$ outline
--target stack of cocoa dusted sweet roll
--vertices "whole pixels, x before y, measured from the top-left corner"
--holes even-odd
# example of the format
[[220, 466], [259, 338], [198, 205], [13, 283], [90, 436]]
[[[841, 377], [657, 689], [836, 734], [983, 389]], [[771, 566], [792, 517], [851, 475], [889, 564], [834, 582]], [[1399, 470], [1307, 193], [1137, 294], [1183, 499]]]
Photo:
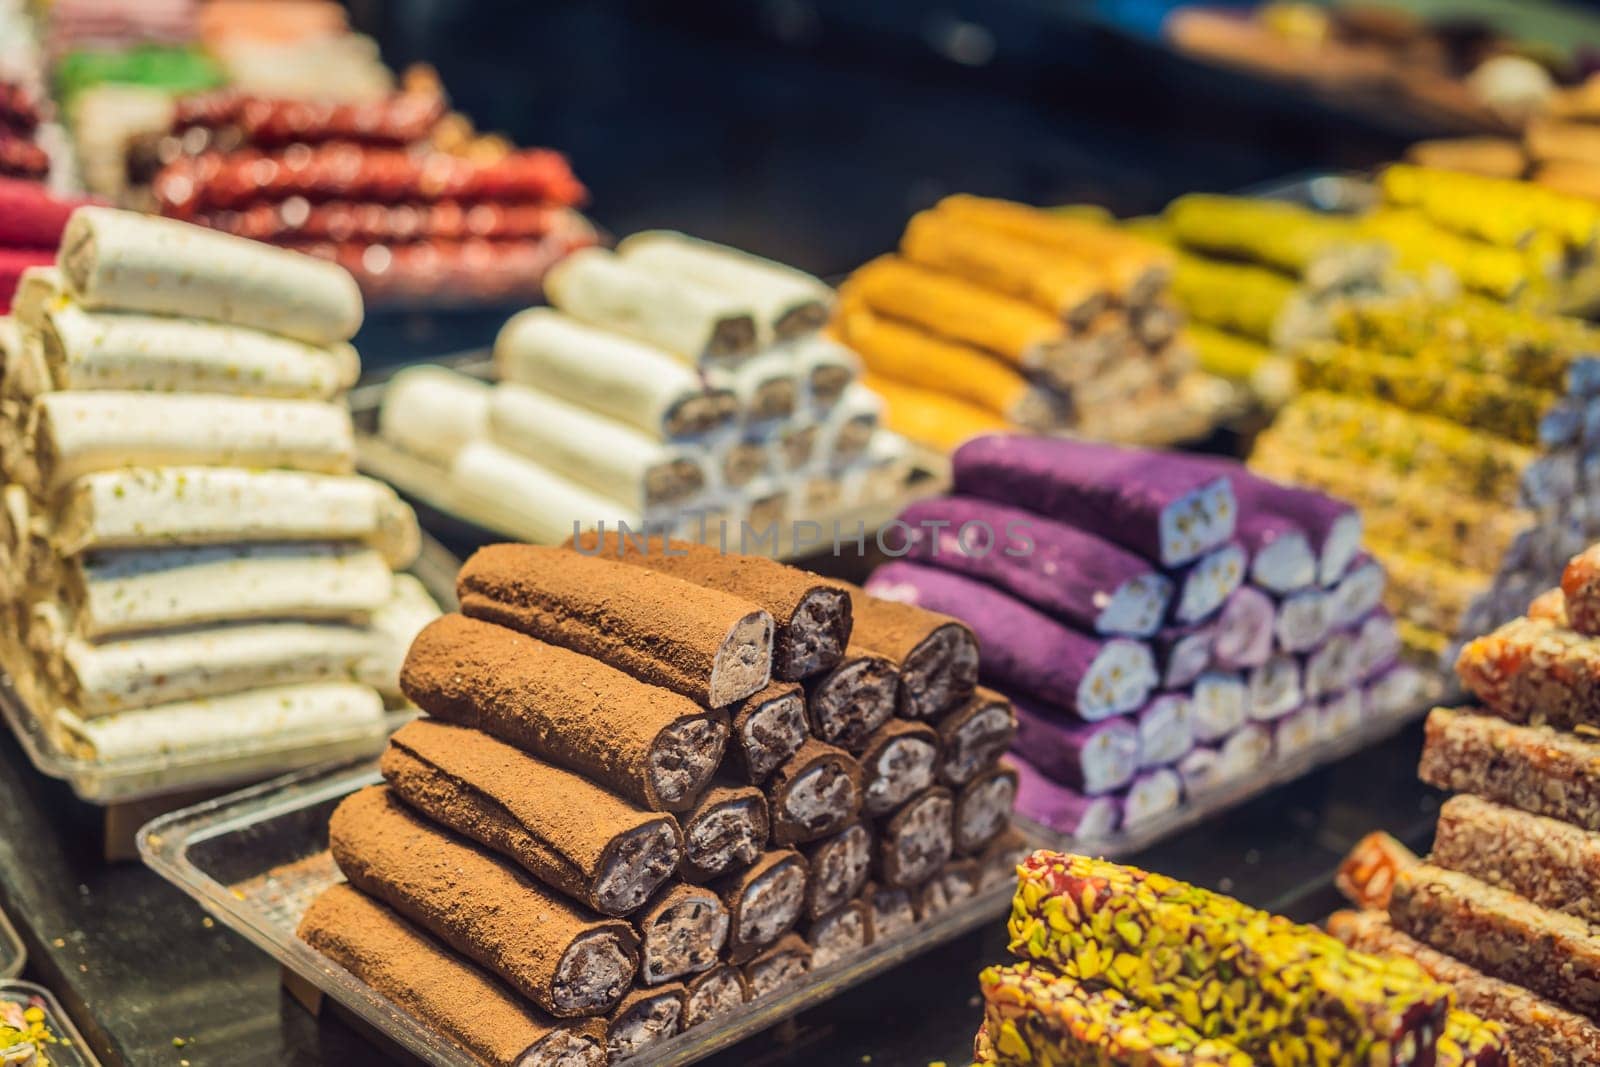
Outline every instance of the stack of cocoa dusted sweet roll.
[[1015, 729], [1009, 705], [976, 685], [979, 652], [971, 631], [951, 618], [889, 602], [760, 557], [725, 556], [704, 546], [588, 534], [570, 547], [494, 545], [471, 557], [457, 579], [463, 613], [439, 618], [416, 638], [403, 670], [404, 691], [428, 715], [396, 733], [381, 762], [385, 782], [348, 797], [331, 818], [330, 850], [349, 883], [329, 887], [303, 915], [299, 936], [364, 982], [492, 1065], [598, 1064], [628, 1057], [883, 940], [898, 938], [965, 898], [1008, 880], [1023, 847], [1008, 828], [1017, 776], [999, 761]]
[[7, 619], [0, 653], [13, 682], [61, 745], [100, 762], [243, 750], [366, 732], [382, 738], [386, 701], [396, 701], [403, 650], [438, 609], [415, 579], [394, 572], [412, 562], [421, 544], [415, 516], [386, 485], [353, 474], [352, 422], [341, 398], [359, 371], [350, 338], [362, 319], [362, 304], [352, 278], [337, 266], [176, 222], [94, 207], [77, 210], [66, 224], [57, 266], [27, 271], [0, 336], [5, 352], [0, 418], [0, 456], [8, 481], [0, 514], [0, 588]]
[[1455, 668], [1464, 687], [1481, 701], [1481, 706], [1432, 711], [1418, 774], [1429, 785], [1456, 793], [1441, 808], [1431, 855], [1423, 862], [1387, 835], [1373, 834], [1358, 845], [1341, 870], [1340, 886], [1365, 912], [1335, 914], [1329, 928], [1357, 948], [1409, 955], [1433, 976], [1453, 984], [1464, 1006], [1505, 1026], [1519, 1064], [1600, 1063], [1600, 911], [1594, 891], [1600, 857], [1600, 663], [1600, 545], [1571, 559], [1559, 586], [1536, 598], [1525, 615], [1466, 645]]

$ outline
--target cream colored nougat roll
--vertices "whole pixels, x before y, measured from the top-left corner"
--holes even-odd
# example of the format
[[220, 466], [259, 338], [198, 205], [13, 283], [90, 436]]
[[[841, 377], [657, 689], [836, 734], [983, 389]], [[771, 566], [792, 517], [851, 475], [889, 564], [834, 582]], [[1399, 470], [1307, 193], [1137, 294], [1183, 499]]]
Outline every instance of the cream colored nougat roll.
[[602, 520], [610, 530], [623, 521], [636, 531], [644, 529], [646, 519], [641, 513], [492, 442], [476, 442], [463, 449], [451, 469], [451, 484], [487, 504], [505, 531], [533, 544], [558, 545], [582, 530], [596, 527]]
[[321, 345], [349, 340], [361, 325], [364, 310], [358, 285], [347, 270], [323, 260], [173, 220], [102, 207], [84, 207], [73, 213], [64, 232], [57, 262], [70, 293], [84, 307], [144, 312], [232, 323]]
[[763, 353], [733, 368], [711, 368], [706, 371], [706, 379], [713, 385], [731, 390], [738, 399], [743, 422], [747, 425], [766, 423], [789, 418], [795, 414], [803, 399], [794, 353], [785, 346]]
[[64, 282], [59, 268], [52, 266], [31, 266], [22, 270], [12, 302], [11, 316], [22, 326], [37, 328], [43, 324], [45, 312], [60, 299], [64, 290]]
[[424, 365], [405, 369], [394, 376], [384, 393], [379, 414], [379, 432], [383, 438], [413, 454], [448, 468], [465, 445], [487, 438], [489, 405], [493, 386], [485, 382], [442, 366]]
[[813, 336], [792, 343], [797, 372], [805, 389], [813, 411], [822, 412], [831, 408], [860, 374], [860, 360], [854, 351], [825, 337]]
[[884, 406], [882, 398], [858, 381], [850, 385], [824, 419], [819, 444], [819, 455], [828, 464], [836, 468], [851, 464], [865, 454], [880, 423]]

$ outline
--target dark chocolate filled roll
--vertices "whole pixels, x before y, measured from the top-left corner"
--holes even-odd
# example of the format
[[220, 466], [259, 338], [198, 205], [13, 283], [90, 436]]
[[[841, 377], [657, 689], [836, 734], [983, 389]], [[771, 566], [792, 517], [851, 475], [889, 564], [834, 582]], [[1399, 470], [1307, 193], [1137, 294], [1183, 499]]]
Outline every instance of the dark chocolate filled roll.
[[900, 710], [906, 717], [924, 719], [940, 715], [972, 696], [978, 680], [979, 645], [971, 629], [957, 619], [913, 605], [884, 600], [852, 586], [851, 596], [855, 620], [852, 642], [894, 660], [901, 673]]
[[333, 856], [352, 885], [388, 905], [410, 921], [499, 976], [551, 1014], [565, 1018], [609, 1011], [630, 985], [639, 963], [639, 941], [627, 922], [599, 918], [523, 873], [519, 868], [417, 816], [385, 786], [374, 786], [346, 797], [330, 818], [329, 839]]
[[956, 851], [963, 854], [978, 852], [1009, 827], [1017, 793], [1018, 775], [1014, 769], [1002, 764], [982, 774], [960, 790], [955, 799], [954, 834]]
[[595, 659], [492, 623], [448, 614], [430, 623], [413, 641], [402, 671], [402, 689], [413, 702], [434, 717], [480, 730], [542, 758], [577, 771], [648, 809], [680, 811], [692, 805], [720, 763], [729, 730], [722, 713], [708, 711], [688, 698], [638, 680]]
[[783, 846], [815, 840], [837, 832], [857, 817], [862, 806], [862, 772], [859, 764], [841, 749], [811, 738], [772, 776], [767, 785], [768, 809], [774, 843]]
[[480, 970], [402, 920], [389, 909], [346, 884], [331, 885], [308, 908], [297, 929], [297, 937], [399, 1007], [460, 1044], [489, 1067], [600, 1067], [608, 1061], [602, 1041], [605, 1029], [594, 1020], [557, 1021], [520, 1000]]
[[869, 942], [873, 943], [896, 938], [912, 930], [916, 922], [910, 890], [869, 882], [864, 888], [860, 899], [868, 906]]
[[912, 797], [934, 784], [940, 757], [939, 735], [930, 725], [894, 718], [882, 726], [869, 738], [860, 756], [864, 776], [863, 809], [870, 816], [884, 815], [896, 809]]
[[1009, 700], [989, 689], [979, 687], [973, 697], [938, 720], [937, 727], [941, 742], [939, 778], [943, 784], [956, 788], [964, 785], [979, 773], [993, 765], [1009, 748], [1017, 730], [1017, 719]]
[[872, 859], [872, 834], [865, 824], [857, 823], [832, 836], [810, 844], [801, 849], [808, 862], [809, 877], [806, 907], [808, 916], [816, 918], [835, 910], [859, 893], [869, 876]]
[[869, 943], [871, 928], [868, 904], [860, 900], [853, 900], [831, 913], [810, 923], [806, 938], [812, 949], [812, 968], [821, 968], [859, 952]]
[[804, 857], [792, 849], [770, 851], [748, 870], [725, 877], [712, 886], [729, 911], [731, 919], [728, 952], [729, 962], [742, 963], [795, 925], [804, 907], [808, 877]]
[[688, 980], [683, 1023], [685, 1029], [735, 1013], [745, 1004], [748, 995], [742, 971], [730, 965], [720, 964]]
[[637, 988], [625, 996], [606, 1020], [606, 1049], [611, 1063], [636, 1055], [669, 1039], [681, 1031], [686, 990], [680, 982], [645, 988]]
[[954, 846], [953, 824], [955, 805], [950, 791], [942, 787], [934, 787], [909, 802], [883, 824], [879, 832], [878, 863], [879, 876], [884, 883], [894, 888], [909, 888], [924, 882], [941, 868], [951, 857]]
[[770, 682], [773, 623], [771, 615], [746, 599], [619, 562], [543, 546], [504, 543], [479, 549], [462, 567], [456, 583], [463, 614], [503, 625], [605, 662], [649, 684], [665, 687], [709, 707], [726, 707], [764, 688]]
[[805, 694], [801, 686], [791, 682], [776, 682], [730, 708], [731, 730], [725, 766], [730, 772], [753, 784], [761, 784], [779, 766], [794, 754], [809, 736]]
[[771, 614], [775, 623], [772, 670], [773, 678], [790, 681], [806, 678], [833, 665], [843, 653], [852, 630], [851, 597], [842, 585], [762, 556], [728, 554], [710, 546], [681, 540], [623, 538], [614, 532], [607, 534], [587, 530], [574, 540], [583, 552], [632, 564], [753, 602]]
[[760, 789], [747, 785], [716, 784], [704, 794], [697, 806], [679, 817], [685, 844], [681, 873], [690, 881], [706, 881], [753, 863], [765, 848], [769, 835], [769, 822], [766, 799]]
[[385, 778], [406, 803], [448, 828], [514, 860], [544, 883], [606, 915], [624, 915], [638, 908], [676, 870], [682, 854], [682, 835], [672, 816], [641, 810], [585, 779], [478, 732], [423, 719], [408, 724], [395, 733], [379, 764]]
[[889, 658], [853, 644], [836, 665], [807, 681], [807, 706], [811, 731], [816, 738], [858, 753], [871, 735], [895, 714], [900, 680], [894, 664]]
[[727, 940], [730, 924], [729, 912], [716, 893], [708, 888], [678, 883], [664, 887], [634, 919], [640, 939], [640, 978], [644, 985], [656, 985], [701, 972], [715, 965]]
[[744, 965], [743, 970], [751, 1000], [777, 992], [799, 983], [811, 968], [812, 950], [803, 937], [794, 933], [788, 933], [761, 951]]

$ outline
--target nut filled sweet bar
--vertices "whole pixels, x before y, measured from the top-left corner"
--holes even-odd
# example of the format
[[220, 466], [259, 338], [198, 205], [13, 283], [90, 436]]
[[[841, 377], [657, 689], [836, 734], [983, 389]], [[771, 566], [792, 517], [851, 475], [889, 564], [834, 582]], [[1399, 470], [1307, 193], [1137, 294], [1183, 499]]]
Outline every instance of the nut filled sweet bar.
[[634, 918], [639, 940], [639, 979], [650, 986], [687, 978], [715, 967], [729, 935], [731, 916], [719, 896], [711, 888], [670, 882]]
[[1428, 715], [1424, 747], [1417, 775], [1425, 783], [1448, 791], [1469, 793], [1535, 814], [1547, 816], [1593, 831], [1600, 831], [1600, 744], [1548, 728], [1511, 725], [1496, 717], [1437, 707]]
[[1229, 543], [1207, 552], [1194, 561], [1173, 571], [1172, 576], [1178, 590], [1172, 609], [1172, 620], [1179, 625], [1189, 625], [1210, 617], [1245, 580], [1248, 562], [1244, 549], [1238, 543]]
[[460, 615], [445, 615], [429, 625], [414, 639], [400, 678], [407, 697], [432, 716], [485, 732], [533, 754], [586, 775], [645, 808], [683, 812], [693, 806], [718, 766], [726, 743], [727, 727], [721, 712], [710, 712], [686, 697], [639, 681], [597, 660], [501, 626]]
[[514, 996], [482, 972], [405, 923], [391, 911], [345, 884], [328, 887], [308, 908], [296, 931], [298, 937], [374, 990], [471, 1051], [472, 1055], [491, 1067], [603, 1067], [607, 1060], [602, 1026], [590, 1020], [555, 1021]]
[[808, 679], [806, 703], [811, 734], [816, 738], [857, 753], [863, 752], [871, 737], [893, 717], [900, 699], [901, 677], [892, 659], [853, 643], [832, 666]]
[[940, 748], [938, 775], [940, 783], [953, 787], [962, 786], [996, 761], [1010, 747], [1017, 731], [1017, 720], [1011, 703], [1003, 696], [981, 686], [971, 699], [940, 718], [936, 724]]
[[1587, 923], [1573, 916], [1541, 908], [1509, 891], [1484, 884], [1467, 875], [1423, 863], [1398, 874], [1388, 909], [1395, 928], [1492, 976], [1521, 985], [1591, 1019], [1600, 1008], [1600, 946]]
[[328, 834], [333, 855], [349, 882], [487, 970], [498, 975], [546, 1011], [561, 1018], [608, 1012], [628, 989], [639, 966], [639, 940], [627, 922], [599, 918], [544, 887], [510, 863], [444, 831], [413, 813], [386, 787], [374, 786], [347, 797], [333, 813]]
[[686, 994], [683, 1015], [683, 1024], [686, 1029], [733, 1014], [747, 1002], [748, 995], [742, 972], [732, 965], [720, 964], [685, 982]]
[[1216, 638], [1211, 648], [1216, 666], [1229, 671], [1258, 667], [1267, 662], [1273, 652], [1277, 609], [1270, 595], [1256, 588], [1245, 585], [1231, 594], [1216, 617]]
[[1004, 502], [1026, 500], [1039, 514], [1073, 525], [1136, 552], [1165, 567], [1181, 566], [1226, 543], [1234, 534], [1238, 511], [1231, 481], [1200, 467], [1171, 462], [1171, 456], [1065, 439], [991, 435], [964, 444], [952, 458], [955, 492]]
[[726, 707], [764, 688], [770, 681], [773, 617], [747, 600], [613, 561], [587, 557], [573, 551], [530, 545], [494, 545], [479, 550], [464, 564], [458, 577], [458, 591], [465, 615], [499, 623], [606, 662], [650, 684], [666, 687], [711, 707]]
[[1565, 600], [1568, 625], [1581, 633], [1593, 635], [1600, 634], [1600, 545], [1595, 545], [1574, 556], [1564, 568], [1561, 580], [1561, 589]]
[[757, 953], [743, 965], [743, 972], [750, 997], [754, 999], [781, 991], [800, 982], [811, 969], [813, 962], [813, 948], [798, 934], [791, 931]]
[[1038, 852], [1023, 863], [1010, 926], [1012, 952], [1080, 982], [1100, 982], [1152, 1008], [1179, 1011], [1186, 1005], [1215, 1005], [1188, 1013], [1203, 1036], [1224, 1038], [1261, 1060], [1291, 1063], [1340, 1062], [1432, 1063], [1430, 1052], [1443, 1030], [1452, 995], [1414, 965], [1352, 953], [1334, 938], [1167, 877], [1088, 858]]
[[865, 824], [857, 823], [832, 836], [803, 846], [801, 850], [807, 861], [809, 872], [806, 900], [806, 914], [814, 920], [834, 912], [848, 901], [858, 896], [865, 885], [871, 869], [873, 854], [873, 835]]
[[1490, 976], [1395, 929], [1382, 912], [1336, 912], [1329, 920], [1329, 931], [1355, 949], [1377, 955], [1394, 955], [1411, 959], [1436, 980], [1449, 984], [1455, 991], [1461, 1007], [1503, 1027], [1517, 1063], [1537, 1067], [1553, 1067], [1600, 1062], [1600, 1027], [1588, 1018], [1565, 1009], [1516, 984]]
[[753, 784], [761, 784], [775, 770], [795, 754], [809, 736], [804, 690], [796, 683], [775, 682], [730, 708], [730, 738], [725, 766]]
[[863, 806], [863, 774], [861, 765], [844, 750], [812, 738], [805, 741], [791, 758], [777, 768], [766, 785], [772, 840], [781, 847], [816, 840], [838, 832], [857, 818]]
[[1292, 519], [1264, 510], [1252, 511], [1247, 507], [1237, 526], [1237, 538], [1250, 556], [1250, 581], [1266, 591], [1281, 595], [1312, 585], [1318, 581], [1319, 559], [1301, 525]]
[[408, 724], [394, 735], [379, 764], [387, 781], [405, 802], [439, 823], [518, 862], [540, 880], [606, 915], [625, 915], [641, 906], [678, 866], [682, 853], [682, 834], [672, 817], [641, 810], [580, 777], [472, 730], [423, 720]]
[[1158, 680], [1159, 687], [1166, 690], [1178, 690], [1188, 687], [1211, 665], [1218, 627], [1210, 623], [1187, 627], [1168, 627], [1159, 632], [1150, 643]]
[[1087, 795], [1102, 795], [1130, 784], [1140, 767], [1140, 740], [1138, 726], [1130, 718], [1118, 717], [1093, 723], [1085, 723], [1017, 702], [1015, 709], [1018, 724], [1016, 746], [1033, 766], [1060, 782]]
[[1008, 827], [1018, 791], [1019, 777], [1015, 768], [1002, 764], [984, 772], [955, 794], [953, 839], [955, 851], [963, 855], [979, 852]]
[[[936, 497], [914, 503], [900, 514], [900, 521], [909, 525], [908, 558], [939, 566], [999, 587], [1071, 625], [1096, 634], [1149, 637], [1163, 625], [1174, 584], [1147, 560], [1074, 526], [1044, 519], [1023, 510], [969, 497]], [[1024, 551], [1010, 539], [1025, 536], [1032, 547]], [[1205, 598], [1187, 591], [1178, 599], [1185, 603]]]
[[952, 794], [942, 787], [935, 787], [910, 801], [878, 828], [877, 878], [888, 888], [908, 888], [921, 884], [945, 865], [955, 849], [954, 824], [955, 803]]
[[702, 793], [695, 807], [677, 816], [685, 839], [681, 870], [685, 878], [694, 881], [706, 881], [753, 863], [762, 852], [769, 836], [769, 819], [766, 799], [760, 788], [722, 781], [714, 783]]
[[1182, 693], [1159, 693], [1133, 716], [1138, 736], [1138, 770], [1145, 770], [1174, 764], [1193, 749], [1195, 743], [1192, 702], [1188, 694]]
[[[1520, 617], [1465, 645], [1457, 659], [1457, 672], [1464, 686], [1485, 702], [1489, 710], [1509, 721], [1568, 729], [1600, 726], [1600, 640], [1546, 621]], [[1569, 618], [1573, 603], [1567, 600]]]
[[819, 969], [858, 953], [870, 943], [871, 924], [866, 903], [855, 899], [828, 915], [809, 923], [806, 938], [812, 949], [812, 969]]
[[664, 985], [636, 988], [626, 995], [606, 1019], [606, 1049], [609, 1062], [616, 1062], [639, 1054], [671, 1038], [682, 1030], [685, 989], [679, 982]]
[[850, 587], [854, 625], [851, 641], [895, 662], [902, 676], [899, 697], [900, 714], [916, 719], [931, 719], [969, 699], [975, 691], [979, 672], [979, 639], [963, 618], [895, 598], [886, 599], [868, 590]]
[[1108, 839], [1122, 823], [1123, 800], [1115, 796], [1090, 797], [1050, 779], [1022, 758], [1014, 754], [1010, 757], [1013, 768], [1018, 774], [1018, 807], [1040, 823], [1058, 832], [1088, 841]]
[[869, 816], [879, 816], [889, 812], [935, 783], [940, 756], [940, 735], [928, 724], [893, 718], [876, 730], [867, 740], [858, 758], [863, 771], [863, 810]]
[[1069, 628], [1017, 600], [976, 580], [920, 564], [898, 561], [879, 568], [868, 583], [868, 591], [874, 595], [920, 605], [937, 612], [955, 613], [971, 627], [984, 651], [983, 672], [991, 684], [1073, 712], [1089, 721], [1134, 710], [1143, 704], [1157, 681], [1153, 659], [1147, 645], [1127, 638], [1097, 638]]
[[1531, 814], [1462, 793], [1451, 798], [1440, 809], [1430, 862], [1517, 894], [1541, 907], [1569, 913], [1591, 923], [1600, 922], [1600, 905], [1590, 888], [1600, 882], [1600, 835], [1555, 819]]
[[780, 849], [769, 852], [745, 871], [727, 876], [710, 886], [724, 902], [731, 919], [728, 942], [728, 960], [741, 965], [794, 926], [803, 914], [809, 878], [804, 856], [791, 849]]

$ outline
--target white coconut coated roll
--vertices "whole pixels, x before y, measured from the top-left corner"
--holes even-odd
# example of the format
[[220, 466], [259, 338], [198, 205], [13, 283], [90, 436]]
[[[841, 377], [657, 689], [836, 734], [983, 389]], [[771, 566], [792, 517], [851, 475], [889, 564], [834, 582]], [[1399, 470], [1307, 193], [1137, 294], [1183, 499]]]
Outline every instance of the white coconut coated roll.
[[447, 468], [466, 444], [487, 438], [489, 409], [493, 386], [478, 379], [440, 366], [425, 365], [408, 368], [395, 375], [385, 389], [379, 413], [379, 434], [404, 450]]

